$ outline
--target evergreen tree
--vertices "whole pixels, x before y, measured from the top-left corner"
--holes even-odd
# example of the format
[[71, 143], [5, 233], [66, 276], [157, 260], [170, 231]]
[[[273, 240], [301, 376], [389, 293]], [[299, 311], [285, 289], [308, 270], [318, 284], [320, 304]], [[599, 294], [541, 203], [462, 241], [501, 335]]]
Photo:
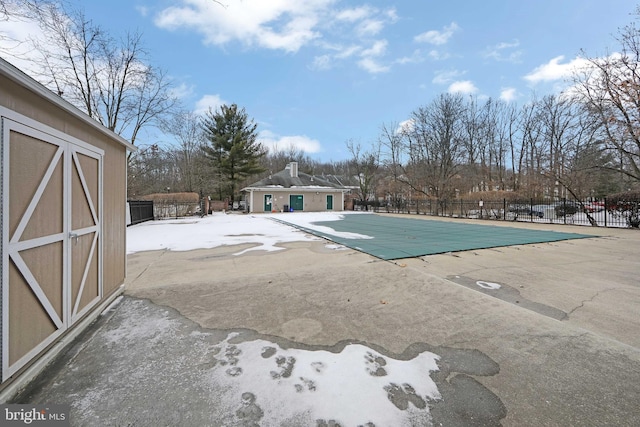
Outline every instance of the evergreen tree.
[[248, 116], [244, 108], [240, 109], [235, 103], [229, 106], [224, 105], [212, 112], [210, 108], [203, 119], [203, 129], [208, 143], [203, 148], [206, 156], [212, 163], [218, 175], [218, 184], [219, 196], [222, 201], [226, 196], [233, 203], [238, 183], [249, 176], [260, 173], [264, 171], [260, 163], [261, 158], [267, 154], [266, 148], [256, 141], [257, 137], [257, 125]]

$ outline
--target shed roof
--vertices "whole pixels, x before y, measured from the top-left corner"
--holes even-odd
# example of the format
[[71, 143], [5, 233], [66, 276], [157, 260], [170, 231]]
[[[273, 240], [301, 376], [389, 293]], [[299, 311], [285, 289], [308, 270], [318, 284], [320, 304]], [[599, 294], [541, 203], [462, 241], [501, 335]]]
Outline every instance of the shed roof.
[[123, 145], [130, 151], [137, 151], [137, 147], [129, 142], [121, 136], [110, 130], [92, 118], [69, 102], [57, 95], [25, 73], [4, 59], [0, 57], [0, 75], [2, 75], [19, 85], [47, 100], [105, 135]]

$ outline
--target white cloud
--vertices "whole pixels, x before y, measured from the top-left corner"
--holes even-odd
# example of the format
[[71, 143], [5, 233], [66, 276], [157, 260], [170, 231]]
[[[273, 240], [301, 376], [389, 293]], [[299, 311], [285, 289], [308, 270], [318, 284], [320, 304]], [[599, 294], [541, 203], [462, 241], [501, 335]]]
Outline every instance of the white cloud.
[[221, 105], [228, 105], [229, 103], [223, 99], [217, 93], [212, 95], [204, 95], [200, 100], [196, 102], [194, 112], [198, 114], [202, 114], [206, 113], [210, 109], [215, 112]]
[[401, 121], [398, 125], [397, 129], [395, 131], [396, 134], [407, 133], [413, 131], [413, 130], [415, 126], [415, 120], [413, 119], [406, 119], [408, 120]]
[[315, 56], [310, 68], [313, 70], [330, 70], [333, 66], [333, 61], [331, 55], [326, 54], [319, 56]]
[[457, 31], [461, 28], [453, 21], [449, 26], [445, 26], [442, 31], [435, 30], [431, 30], [420, 34], [414, 37], [414, 41], [421, 43], [427, 43], [435, 45], [441, 45], [446, 44], [456, 31]]
[[549, 61], [548, 63], [538, 66], [528, 74], [524, 76], [524, 79], [532, 83], [547, 82], [560, 80], [568, 77], [575, 71], [588, 65], [587, 61], [581, 58], [576, 58], [566, 63], [560, 63], [564, 60], [564, 56], [557, 56]]
[[394, 63], [401, 64], [401, 65], [408, 64], [412, 64], [424, 62], [425, 59], [422, 53], [419, 49], [417, 49], [409, 56], [401, 57], [395, 60]]
[[432, 83], [437, 84], [447, 84], [452, 82], [467, 73], [465, 71], [453, 70], [439, 70], [441, 71], [436, 71], [435, 76], [432, 81]]
[[373, 36], [381, 32], [384, 28], [384, 24], [382, 21], [378, 20], [369, 19], [364, 21], [356, 28], [356, 32], [360, 37]]
[[391, 68], [387, 65], [384, 65], [380, 63], [373, 58], [367, 57], [369, 58], [364, 58], [358, 61], [358, 65], [363, 69], [373, 74], [388, 72]]
[[0, 53], [2, 57], [29, 75], [34, 76], [40, 68], [34, 61], [38, 59], [39, 55], [33, 48], [30, 40], [38, 40], [47, 41], [40, 27], [36, 22], [27, 20], [19, 19], [21, 20], [0, 20], [2, 28], [0, 30]]
[[[281, 50], [294, 53], [306, 46], [312, 46], [317, 49], [308, 67], [313, 70], [327, 70], [333, 68], [340, 61], [350, 59], [367, 72], [376, 73], [388, 71], [393, 61], [387, 61], [386, 66], [379, 59], [386, 54], [387, 40], [371, 40], [385, 30], [385, 26], [396, 22], [398, 18], [395, 8], [384, 9], [366, 5], [338, 10], [332, 10], [337, 0], [308, 0], [300, 3], [284, 0], [247, 0], [231, 2], [223, 7], [209, 0], [176, 0], [176, 5], [162, 9], [153, 20], [158, 27], [168, 30], [190, 30], [201, 34], [204, 45], [223, 46], [229, 43], [239, 43], [245, 46]], [[417, 57], [401, 58], [397, 63], [417, 62]]]
[[339, 52], [335, 54], [335, 57], [339, 59], [343, 59], [348, 58], [356, 54], [363, 49], [362, 48], [361, 46], [351, 45], [352, 46], [342, 47], [341, 48]]
[[517, 98], [518, 94], [516, 89], [512, 87], [508, 87], [506, 88], [502, 88], [500, 95], [500, 99], [506, 102], [511, 102], [515, 100]]
[[284, 136], [280, 136], [268, 130], [265, 130], [260, 132], [257, 140], [265, 146], [272, 152], [277, 151], [287, 151], [290, 149], [294, 149], [302, 151], [306, 153], [317, 153], [323, 150], [322, 149], [320, 142], [305, 135]]
[[392, 8], [385, 11], [385, 14], [392, 23], [394, 23], [398, 21], [399, 19], [397, 12], [395, 8]]
[[149, 12], [149, 8], [145, 6], [141, 6], [139, 5], [134, 8], [139, 12], [141, 16], [146, 17], [148, 16]]
[[355, 22], [361, 20], [370, 16], [373, 14], [373, 9], [368, 6], [360, 6], [360, 7], [342, 10], [336, 14], [336, 19], [343, 21], [351, 22]]
[[186, 83], [182, 83], [172, 88], [169, 91], [169, 93], [172, 97], [180, 99], [184, 99], [194, 94], [194, 86], [185, 84]]
[[366, 57], [377, 57], [381, 56], [385, 54], [388, 43], [386, 40], [378, 40], [373, 43], [371, 48], [362, 51], [361, 56]]
[[487, 47], [483, 53], [483, 57], [497, 61], [512, 62], [514, 63], [521, 62], [522, 50], [513, 50], [518, 47], [519, 47], [520, 43], [517, 39], [512, 42], [502, 42], [495, 45]]
[[477, 92], [478, 88], [469, 80], [465, 80], [463, 81], [458, 81], [454, 82], [449, 86], [448, 91], [449, 93], [453, 93], [472, 94]]
[[431, 50], [428, 54], [428, 56], [432, 59], [437, 61], [440, 60], [444, 60], [449, 58], [452, 56], [448, 53], [443, 53], [437, 50]]
[[358, 65], [363, 69], [370, 73], [374, 74], [386, 72], [390, 70], [390, 66], [381, 64], [378, 59], [386, 53], [388, 42], [385, 40], [376, 40], [370, 48], [363, 50], [360, 54], [361, 58], [358, 62]]
[[290, 52], [295, 52], [312, 40], [320, 37], [317, 27], [322, 17], [334, 0], [310, 0], [303, 2], [292, 2], [284, 0], [265, 1], [261, 0], [247, 0], [230, 2], [223, 7], [209, 0], [181, 0], [178, 5], [163, 9], [155, 18], [156, 25], [167, 30], [190, 29], [202, 34], [205, 44], [222, 45], [233, 41], [237, 41], [247, 46], [256, 46]]

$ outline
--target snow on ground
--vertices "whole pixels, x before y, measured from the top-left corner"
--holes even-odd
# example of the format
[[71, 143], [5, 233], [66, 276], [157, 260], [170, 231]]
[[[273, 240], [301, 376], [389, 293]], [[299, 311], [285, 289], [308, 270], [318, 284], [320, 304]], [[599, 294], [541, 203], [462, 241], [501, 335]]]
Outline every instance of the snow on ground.
[[[549, 224], [562, 224], [584, 226], [592, 226], [586, 214], [582, 212], [578, 212], [572, 215], [568, 215], [566, 218], [562, 217], [556, 217], [555, 213], [549, 217], [539, 218], [534, 216], [533, 221], [532, 221], [530, 216], [520, 216], [517, 220], [520, 222], [531, 222]], [[605, 223], [608, 228], [627, 228], [628, 226], [626, 216], [620, 213], [604, 211], [594, 212], [590, 214], [599, 226], [604, 227]], [[513, 217], [508, 215], [506, 220], [513, 220]]]
[[482, 281], [478, 281], [477, 280], [476, 285], [484, 289], [487, 289], [496, 290], [501, 288], [501, 285], [497, 284], [497, 283]]
[[257, 340], [231, 344], [230, 340], [238, 334], [232, 332], [224, 341], [213, 348], [217, 367], [210, 379], [217, 389], [225, 391], [221, 399], [230, 407], [237, 406], [236, 417], [250, 425], [277, 425], [284, 420], [308, 421], [303, 425], [310, 425], [315, 420], [319, 426], [334, 421], [343, 426], [372, 425], [376, 426], [431, 425], [431, 418], [428, 403], [442, 398], [430, 374], [438, 370], [437, 361], [440, 357], [430, 352], [421, 353], [411, 360], [397, 360], [384, 356], [368, 347], [358, 344], [347, 345], [340, 353], [319, 350], [313, 351], [291, 348], [284, 350], [277, 344], [263, 340]]
[[[201, 329], [172, 312], [145, 301], [125, 298], [114, 312], [109, 324], [92, 339], [86, 351], [101, 356], [73, 358], [68, 369], [78, 378], [102, 378], [76, 396], [72, 381], [63, 382], [55, 389], [57, 393], [73, 393], [73, 414], [84, 425], [153, 425], [149, 412], [160, 411], [158, 425], [278, 426], [283, 425], [308, 426], [431, 426], [433, 422], [430, 406], [444, 398], [432, 376], [439, 369], [440, 355], [425, 350], [410, 358], [395, 359], [360, 343], [347, 344], [336, 352], [312, 346], [299, 347], [293, 343], [284, 345], [244, 330], [229, 332], [211, 329]], [[179, 417], [175, 420], [162, 418], [169, 412]], [[96, 357], [105, 358], [109, 363], [95, 363]], [[129, 401], [132, 396], [136, 403], [144, 402], [143, 409]]]
[[352, 233], [337, 232], [329, 227], [312, 225], [313, 222], [340, 220], [347, 213], [321, 212], [322, 213], [268, 214], [253, 215], [216, 213], [202, 218], [198, 217], [170, 220], [151, 221], [127, 227], [127, 253], [158, 250], [188, 251], [196, 249], [206, 249], [226, 245], [255, 244], [256, 246], [237, 253], [239, 255], [254, 250], [276, 251], [283, 248], [275, 246], [280, 243], [316, 240], [318, 239], [292, 227], [273, 220], [280, 219], [311, 229], [345, 238], [373, 238], [369, 236]]

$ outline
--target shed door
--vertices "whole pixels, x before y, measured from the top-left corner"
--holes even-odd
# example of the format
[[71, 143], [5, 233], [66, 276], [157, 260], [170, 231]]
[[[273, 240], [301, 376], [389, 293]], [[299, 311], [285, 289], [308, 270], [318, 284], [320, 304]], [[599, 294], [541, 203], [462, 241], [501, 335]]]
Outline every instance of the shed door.
[[69, 198], [70, 206], [69, 256], [70, 260], [71, 295], [70, 320], [72, 324], [83, 315], [100, 300], [102, 294], [101, 283], [101, 214], [100, 209], [101, 191], [101, 156], [71, 144], [69, 152], [71, 157]]
[[2, 352], [3, 380], [12, 375], [50, 344], [98, 301], [101, 295], [101, 215], [102, 155], [53, 135], [3, 117], [2, 143], [4, 152], [3, 175], [3, 248], [2, 317]]

